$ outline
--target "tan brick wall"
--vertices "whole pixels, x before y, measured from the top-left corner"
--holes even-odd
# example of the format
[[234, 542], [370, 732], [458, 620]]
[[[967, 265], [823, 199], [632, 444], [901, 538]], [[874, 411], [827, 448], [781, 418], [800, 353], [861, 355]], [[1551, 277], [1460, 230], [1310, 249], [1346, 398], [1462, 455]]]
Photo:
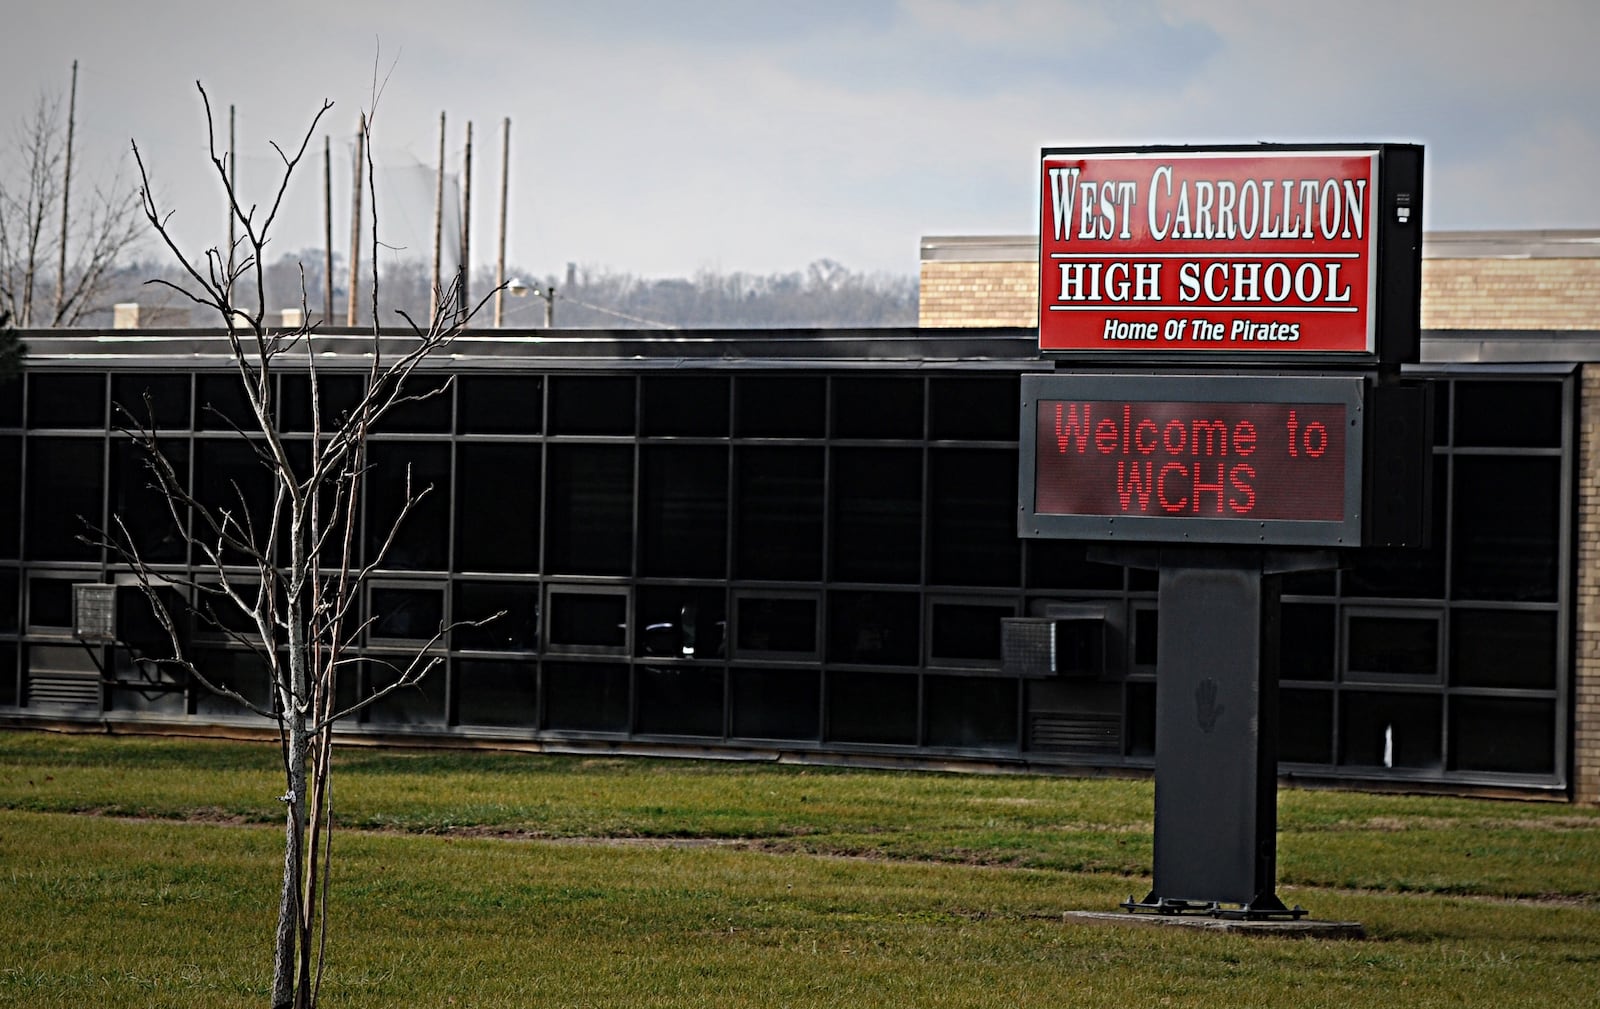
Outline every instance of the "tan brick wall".
[[919, 298], [919, 324], [924, 327], [994, 326], [999, 327], [1037, 327], [1037, 262], [971, 262], [925, 261], [921, 264]]
[[1576, 537], [1577, 543], [1575, 665], [1573, 737], [1574, 797], [1582, 803], [1600, 804], [1600, 457], [1600, 364], [1586, 364], [1581, 373]]
[[[1421, 309], [1423, 329], [1600, 329], [1600, 258], [1460, 259], [1431, 258], [1423, 260]], [[926, 327], [988, 326], [1037, 327], [1037, 262], [968, 262], [934, 260], [921, 263], [919, 324]]]
[[1421, 325], [1423, 329], [1547, 329], [1560, 330], [1600, 328], [1600, 258], [1450, 259], [1424, 259], [1422, 273]]

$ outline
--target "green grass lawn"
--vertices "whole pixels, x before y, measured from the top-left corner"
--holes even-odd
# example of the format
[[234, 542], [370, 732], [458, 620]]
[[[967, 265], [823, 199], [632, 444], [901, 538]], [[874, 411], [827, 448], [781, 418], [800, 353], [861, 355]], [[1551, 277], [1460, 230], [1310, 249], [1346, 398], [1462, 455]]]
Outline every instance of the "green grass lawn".
[[[841, 770], [720, 763], [344, 749], [335, 778], [341, 832], [336, 835], [328, 1006], [1350, 1006], [1595, 1006], [1600, 975], [1600, 810], [1536, 803], [1287, 790], [1280, 799], [1280, 893], [1319, 917], [1363, 921], [1371, 938], [1362, 942], [1298, 941], [1066, 924], [1063, 910], [1103, 910], [1149, 887], [1151, 788], [1149, 782]], [[0, 1005], [263, 1005], [280, 853], [277, 754], [273, 745], [0, 732]]]

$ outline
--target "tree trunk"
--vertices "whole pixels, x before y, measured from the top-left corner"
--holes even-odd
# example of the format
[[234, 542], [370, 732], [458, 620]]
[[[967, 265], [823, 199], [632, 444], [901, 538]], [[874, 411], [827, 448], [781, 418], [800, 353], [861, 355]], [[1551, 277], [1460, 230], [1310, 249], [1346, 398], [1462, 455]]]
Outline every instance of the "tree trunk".
[[272, 1002], [274, 1009], [291, 1009], [295, 1000], [296, 942], [299, 930], [301, 879], [305, 814], [307, 729], [305, 716], [292, 705], [287, 713], [288, 745], [286, 776], [288, 784], [283, 873], [274, 955]]

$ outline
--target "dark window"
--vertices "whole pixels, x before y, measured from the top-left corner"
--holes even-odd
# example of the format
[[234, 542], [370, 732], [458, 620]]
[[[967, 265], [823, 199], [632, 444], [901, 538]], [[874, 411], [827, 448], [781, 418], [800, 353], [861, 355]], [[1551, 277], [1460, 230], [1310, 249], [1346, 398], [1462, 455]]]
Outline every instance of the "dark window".
[[553, 730], [624, 732], [628, 727], [630, 705], [628, 666], [619, 664], [556, 663], [544, 664], [545, 707], [547, 727]]
[[16, 436], [0, 436], [0, 486], [8, 489], [0, 495], [0, 559], [14, 560], [18, 558], [21, 518], [21, 439]]
[[[216, 527], [225, 527], [230, 538], [255, 541], [264, 551], [268, 537], [268, 523], [272, 513], [273, 476], [263, 464], [253, 443], [237, 437], [219, 439], [197, 439], [194, 443], [194, 491], [197, 502], [205, 508], [205, 515], [197, 510], [190, 517], [196, 542], [216, 542]], [[226, 563], [241, 563], [247, 560], [242, 553], [227, 547], [222, 555]]]
[[891, 439], [920, 439], [923, 431], [923, 384], [919, 378], [839, 377], [833, 379], [832, 435], [836, 438]]
[[1458, 686], [1551, 689], [1556, 688], [1557, 650], [1557, 615], [1553, 612], [1542, 612], [1457, 609], [1451, 613], [1451, 683]]
[[1021, 575], [1021, 548], [1017, 530], [1017, 499], [1015, 489], [1019, 458], [1014, 451], [948, 449], [931, 452], [932, 488], [930, 499], [930, 583], [954, 585], [1018, 586]]
[[[206, 649], [193, 652], [194, 662], [207, 681], [219, 688], [233, 691], [260, 707], [270, 709], [271, 678], [269, 669], [264, 659], [252, 652], [240, 650]], [[218, 715], [234, 716], [248, 714], [249, 710], [222, 693], [215, 692], [200, 685], [195, 690], [196, 714], [203, 716]], [[355, 679], [354, 672], [340, 681]]]
[[641, 574], [654, 576], [720, 578], [725, 576], [727, 524], [727, 453], [721, 446], [649, 446], [642, 450], [641, 539]]
[[19, 686], [17, 655], [17, 646], [10, 642], [0, 642], [0, 706], [12, 706], [19, 705], [21, 701]]
[[730, 675], [732, 735], [737, 737], [765, 739], [817, 740], [820, 733], [820, 677], [815, 669], [734, 669]]
[[152, 374], [131, 374], [119, 373], [112, 376], [112, 398], [114, 405], [110, 426], [132, 428], [153, 426], [161, 431], [188, 431], [191, 421], [190, 410], [191, 388], [189, 375], [178, 373]]
[[[128, 440], [118, 439], [112, 442], [111, 500], [110, 504], [114, 517], [120, 518], [142, 560], [153, 563], [182, 563], [187, 556], [187, 530], [174, 519], [173, 509], [152, 468], [154, 460], [144, 448]], [[187, 484], [189, 442], [162, 440], [159, 450], [182, 483]], [[124, 538], [119, 528], [115, 536], [119, 542]], [[178, 514], [185, 515], [187, 508], [178, 508]]]
[[737, 483], [736, 576], [742, 579], [820, 580], [822, 573], [823, 539], [823, 449], [806, 447], [759, 448], [743, 446], [736, 449]]
[[[392, 570], [444, 570], [448, 565], [450, 498], [450, 446], [438, 443], [373, 442], [366, 448], [369, 467], [364, 480], [366, 500], [366, 554], [368, 562]], [[400, 519], [409, 493], [414, 502], [409, 512]], [[392, 531], [393, 539], [379, 562], [379, 555]]]
[[195, 431], [259, 431], [259, 426], [252, 412], [240, 378], [236, 373], [218, 373], [197, 375], [195, 422]]
[[[134, 654], [144, 656], [169, 656], [173, 651], [171, 637], [160, 621], [149, 598], [140, 586], [120, 586], [115, 590], [116, 630], [119, 643], [127, 645]], [[184, 594], [169, 586], [160, 586], [155, 589], [162, 606], [171, 620], [181, 629], [186, 622], [187, 602]]]
[[431, 586], [419, 587], [382, 585], [370, 587], [368, 611], [370, 617], [369, 638], [375, 641], [387, 639], [411, 641], [427, 641], [439, 633], [443, 619], [443, 589]]
[[636, 646], [637, 654], [649, 656], [683, 658], [713, 658], [725, 656], [726, 609], [725, 592], [721, 587], [709, 589], [673, 586], [648, 586], [637, 589], [637, 625], [640, 629]]
[[29, 377], [28, 426], [37, 429], [104, 429], [106, 416], [105, 391], [105, 376], [101, 374], [34, 374]]
[[31, 628], [70, 631], [73, 627], [74, 608], [73, 581], [69, 578], [30, 577], [28, 584], [28, 608], [27, 625]]
[[[454, 588], [453, 620], [459, 624], [452, 632], [452, 646], [459, 649], [504, 650], [532, 650], [538, 648], [539, 586], [529, 583], [485, 582], [456, 581]], [[488, 620], [477, 628], [460, 623]], [[501, 616], [487, 619], [503, 611]]]
[[1153, 673], [1157, 660], [1157, 652], [1159, 632], [1159, 612], [1154, 606], [1138, 606], [1132, 610], [1132, 665], [1136, 667], [1147, 667]]
[[930, 381], [930, 402], [929, 438], [939, 440], [971, 440], [1018, 441], [1020, 386], [1016, 377], [971, 379], [937, 378]]
[[827, 734], [829, 739], [843, 742], [912, 745], [917, 743], [918, 677], [910, 675], [837, 671], [829, 674], [827, 680]]
[[925, 699], [927, 726], [925, 744], [931, 746], [974, 748], [1016, 747], [1018, 743], [1018, 700], [1016, 680], [984, 677], [928, 676], [925, 683]]
[[1119, 565], [1094, 562], [1087, 559], [1087, 546], [1083, 543], [1064, 540], [1041, 540], [1026, 541], [1028, 587], [1073, 590], [1102, 591], [1120, 591], [1123, 586], [1123, 568]]
[[736, 600], [737, 654], [744, 655], [771, 653], [793, 653], [797, 655], [818, 655], [818, 606], [816, 597], [797, 597], [741, 596]]
[[1281, 590], [1283, 595], [1334, 596], [1337, 592], [1337, 572], [1333, 570], [1320, 571], [1294, 572], [1283, 575], [1281, 581]]
[[1016, 615], [1014, 606], [1007, 604], [964, 603], [934, 601], [931, 605], [929, 663], [940, 665], [964, 665], [997, 666], [1001, 659], [1001, 637], [1002, 619]]
[[1562, 385], [1557, 382], [1478, 381], [1456, 381], [1455, 446], [1460, 447], [1560, 447], [1562, 439]]
[[723, 733], [723, 670], [688, 666], [664, 666], [660, 667], [638, 667], [637, 672], [637, 731], [645, 733], [720, 737]]
[[1130, 757], [1152, 757], [1155, 752], [1156, 691], [1154, 683], [1130, 683], [1127, 688], [1126, 752]]
[[1331, 764], [1333, 760], [1333, 693], [1326, 690], [1301, 690], [1283, 689], [1279, 695], [1279, 761], [1287, 762]]
[[1433, 516], [1430, 531], [1430, 546], [1425, 549], [1410, 548], [1402, 549], [1370, 548], [1353, 552], [1354, 564], [1342, 574], [1345, 595], [1361, 597], [1438, 598], [1444, 597], [1446, 525], [1449, 499], [1446, 456], [1434, 457], [1433, 488]]
[[546, 566], [551, 572], [581, 574], [629, 574], [632, 565], [633, 481], [633, 450], [631, 446], [600, 445], [551, 445], [548, 451]]
[[[454, 384], [449, 377], [434, 374], [424, 375], [414, 373], [403, 385], [400, 395], [394, 404], [374, 425], [374, 430], [381, 433], [447, 434], [451, 432], [454, 411], [452, 399]], [[383, 397], [384, 390], [380, 390], [380, 402]]]
[[537, 672], [535, 664], [474, 659], [457, 659], [454, 665], [457, 699], [457, 721], [462, 724], [537, 727]]
[[538, 376], [474, 376], [457, 377], [458, 395], [458, 432], [466, 434], [537, 434], [542, 430], [543, 398], [542, 378]]
[[19, 579], [19, 572], [12, 568], [0, 568], [0, 633], [14, 633], [20, 625], [19, 606], [20, 602]]
[[829, 593], [828, 661], [833, 662], [884, 665], [915, 666], [919, 663], [920, 643], [919, 596], [913, 592], [838, 592]]
[[391, 725], [443, 725], [446, 720], [447, 679], [441, 664], [414, 683], [403, 686], [394, 686], [400, 680], [401, 672], [376, 662], [365, 662], [368, 689], [373, 695], [385, 689], [391, 690], [365, 710], [364, 717], [368, 723]]
[[921, 451], [913, 449], [841, 448], [834, 451], [832, 579], [840, 581], [917, 583], [920, 573], [921, 531]]
[[1560, 458], [1551, 457], [1498, 457], [1470, 456], [1455, 458], [1455, 519], [1452, 534], [1452, 589], [1456, 598], [1540, 601], [1555, 601], [1557, 588], [1560, 499]]
[[1280, 640], [1280, 677], [1287, 680], [1332, 680], [1334, 675], [1337, 633], [1336, 611], [1332, 605], [1283, 603], [1280, 610], [1281, 627]]
[[454, 564], [457, 571], [537, 572], [538, 565], [541, 494], [541, 450], [538, 444], [464, 442], [457, 445], [455, 517], [457, 540]]
[[[319, 372], [317, 376], [316, 397], [319, 405], [318, 414], [321, 432], [326, 435], [338, 430], [359, 404], [365, 384], [363, 375]], [[312, 431], [312, 389], [309, 373], [285, 374], [280, 379], [280, 414], [283, 431], [303, 433]], [[379, 430], [392, 430], [386, 421], [380, 422]]]
[[1348, 619], [1347, 666], [1351, 677], [1370, 678], [1437, 678], [1439, 671], [1439, 619], [1435, 616], [1408, 617], [1392, 615], [1350, 614]]
[[1436, 769], [1442, 766], [1442, 698], [1437, 694], [1344, 691], [1340, 699], [1340, 763], [1357, 766]]
[[1549, 700], [1472, 697], [1453, 697], [1450, 702], [1451, 724], [1451, 769], [1458, 770], [1548, 775], [1555, 773], [1555, 704]]
[[643, 436], [725, 437], [728, 433], [729, 411], [729, 380], [724, 377], [647, 377], [642, 380], [641, 400], [642, 412], [640, 428]]
[[22, 428], [23, 408], [23, 394], [24, 384], [19, 374], [6, 378], [0, 378], [0, 428]]
[[1433, 380], [1432, 400], [1433, 404], [1433, 445], [1438, 446], [1448, 446], [1451, 432], [1450, 427], [1450, 411], [1452, 382], [1444, 380]]
[[635, 402], [634, 379], [627, 377], [597, 376], [557, 376], [550, 379], [550, 433], [556, 435], [633, 435], [635, 428]]
[[94, 560], [100, 556], [99, 548], [79, 541], [79, 537], [95, 535], [91, 529], [101, 527], [104, 490], [102, 467], [103, 443], [101, 439], [83, 439], [40, 437], [29, 440], [27, 463], [26, 524], [25, 549], [29, 560]]
[[583, 591], [551, 588], [548, 601], [548, 642], [551, 648], [569, 647], [601, 649], [623, 649], [627, 643], [628, 600], [624, 590], [608, 591]]
[[735, 435], [748, 438], [822, 438], [825, 433], [825, 381], [819, 377], [787, 377], [752, 376], [739, 378], [736, 389]]

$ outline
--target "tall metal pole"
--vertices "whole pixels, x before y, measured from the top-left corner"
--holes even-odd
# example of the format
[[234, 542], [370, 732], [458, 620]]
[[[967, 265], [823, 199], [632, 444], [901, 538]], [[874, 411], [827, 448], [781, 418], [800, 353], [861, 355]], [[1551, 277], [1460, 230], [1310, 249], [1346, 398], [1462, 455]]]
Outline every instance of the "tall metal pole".
[[439, 146], [434, 223], [432, 273], [429, 316], [430, 320], [436, 319], [441, 291], [443, 205], [445, 178], [446, 112], [440, 111]]
[[227, 209], [228, 225], [227, 278], [230, 309], [233, 303], [232, 290], [235, 262], [235, 248], [236, 236], [233, 203], [237, 198], [236, 179], [235, 106], [229, 105], [229, 130], [227, 159], [229, 200]]
[[511, 121], [507, 116], [503, 121], [502, 156], [496, 282], [494, 309], [494, 327], [499, 329], [502, 323], [505, 276], [509, 164], [509, 145]]
[[472, 176], [472, 122], [466, 123], [466, 142], [464, 156], [462, 190], [463, 194], [460, 239], [459, 291], [458, 318], [463, 318], [469, 309], [470, 247], [471, 196]]
[[332, 318], [334, 293], [333, 280], [333, 255], [332, 236], [333, 232], [331, 147], [331, 139], [325, 134], [324, 165], [324, 246], [325, 255], [323, 311], [322, 318], [324, 325], [332, 325]]
[[78, 61], [73, 60], [72, 70], [63, 177], [61, 227], [59, 245], [58, 279], [51, 325], [59, 325], [63, 310], [66, 282], [70, 190], [75, 126], [75, 108]]
[[366, 127], [365, 117], [363, 112], [360, 116], [356, 138], [353, 179], [349, 283], [346, 324], [350, 328], [357, 326], [357, 317], [361, 231], [361, 210], [363, 181], [362, 176]]

